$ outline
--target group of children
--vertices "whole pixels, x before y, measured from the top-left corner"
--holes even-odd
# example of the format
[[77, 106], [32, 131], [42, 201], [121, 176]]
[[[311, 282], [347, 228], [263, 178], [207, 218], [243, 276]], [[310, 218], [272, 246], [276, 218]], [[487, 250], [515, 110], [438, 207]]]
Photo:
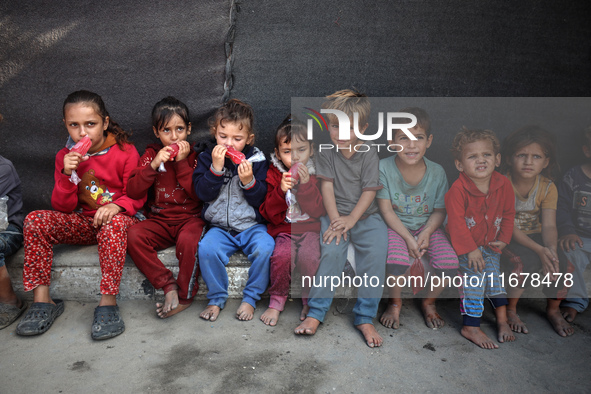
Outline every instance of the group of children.
[[[297, 267], [303, 276], [321, 278], [340, 276], [346, 264], [349, 246], [355, 251], [355, 276], [376, 278], [378, 282], [359, 286], [353, 322], [371, 348], [384, 342], [373, 324], [385, 284], [388, 288], [388, 304], [379, 321], [386, 327], [399, 328], [403, 289], [395, 285], [425, 259], [434, 276], [463, 277], [459, 289], [463, 319], [462, 335], [484, 349], [499, 347], [479, 327], [486, 296], [495, 308], [499, 342], [514, 341], [513, 332], [529, 332], [517, 313], [517, 302], [527, 286], [541, 285], [547, 298], [547, 317], [559, 336], [574, 334], [570, 323], [589, 304], [583, 274], [591, 253], [591, 212], [586, 201], [591, 189], [591, 163], [567, 171], [558, 191], [551, 179], [557, 166], [554, 136], [538, 127], [527, 127], [510, 134], [501, 146], [493, 131], [464, 129], [456, 135], [451, 149], [460, 176], [449, 189], [443, 167], [424, 157], [433, 140], [429, 116], [420, 108], [403, 108], [418, 121], [411, 130], [397, 130], [389, 143], [401, 147], [399, 152], [380, 161], [374, 149], [353, 149], [363, 144], [354, 131], [366, 132], [371, 106], [367, 96], [346, 89], [328, 96], [322, 108], [343, 111], [352, 120], [348, 138], [343, 138], [336, 115], [328, 115], [328, 130], [335, 149], [317, 152], [304, 124], [289, 115], [277, 129], [270, 163], [254, 143], [252, 107], [234, 98], [220, 107], [210, 121], [211, 139], [190, 145], [191, 122], [187, 105], [170, 96], [155, 104], [152, 113], [153, 132], [160, 143], [149, 145], [141, 157], [128, 139], [128, 134], [111, 119], [99, 95], [84, 90], [71, 93], [64, 102], [63, 119], [70, 138], [56, 156], [52, 210], [32, 211], [23, 221], [22, 204], [9, 207], [10, 227], [0, 234], [0, 329], [17, 319], [28, 306], [13, 293], [3, 257], [18, 249], [24, 233], [24, 289], [33, 292], [34, 301], [15, 329], [18, 335], [36, 335], [47, 331], [64, 309], [63, 301], [50, 297], [52, 250], [54, 244], [98, 244], [102, 296], [93, 316], [92, 339], [104, 339], [120, 335], [125, 329], [116, 301], [126, 252], [152, 284], [165, 292], [164, 302], [156, 305], [158, 317], [167, 318], [189, 307], [198, 289], [197, 278], [200, 272], [208, 288], [208, 304], [200, 317], [215, 322], [228, 297], [227, 265], [232, 254], [242, 249], [251, 263], [237, 319], [251, 320], [260, 297], [268, 287], [269, 307], [259, 318], [267, 325], [276, 325], [289, 295], [292, 271]], [[330, 308], [335, 289], [325, 285], [303, 287], [301, 321], [294, 333], [313, 336]], [[445, 325], [434, 304], [446, 285], [430, 286], [421, 304], [426, 326], [436, 329]], [[10, 191], [20, 184], [11, 163], [0, 157], [0, 195], [8, 194], [13, 203], [21, 198]], [[157, 257], [157, 251], [175, 245], [180, 270], [176, 279]], [[70, 148], [87, 136], [91, 142], [88, 153]], [[585, 131], [584, 155], [591, 159], [591, 130]], [[540, 272], [550, 278], [542, 284], [529, 275]], [[4, 162], [12, 168], [5, 177]], [[509, 277], [528, 280], [505, 281]]]

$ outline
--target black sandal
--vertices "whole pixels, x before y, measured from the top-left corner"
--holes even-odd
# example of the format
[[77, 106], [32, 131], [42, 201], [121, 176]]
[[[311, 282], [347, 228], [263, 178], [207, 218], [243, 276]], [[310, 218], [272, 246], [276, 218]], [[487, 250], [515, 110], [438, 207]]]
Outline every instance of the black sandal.
[[55, 305], [51, 303], [44, 303], [36, 302], [32, 304], [27, 312], [16, 328], [16, 334], [23, 336], [29, 336], [38, 335], [46, 332], [51, 326], [57, 317], [58, 317], [64, 312], [64, 302], [58, 299], [54, 299]]
[[125, 326], [119, 312], [119, 308], [116, 304], [115, 306], [110, 305], [108, 306], [99, 306], [95, 308], [94, 317], [91, 334], [92, 339], [97, 340], [101, 340], [111, 338], [122, 334], [125, 330]]

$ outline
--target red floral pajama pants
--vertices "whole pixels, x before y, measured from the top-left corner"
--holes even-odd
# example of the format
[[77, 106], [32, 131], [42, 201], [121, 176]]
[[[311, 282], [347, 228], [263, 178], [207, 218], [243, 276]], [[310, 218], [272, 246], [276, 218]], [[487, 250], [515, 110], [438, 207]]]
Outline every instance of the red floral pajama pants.
[[127, 247], [127, 231], [129, 227], [138, 222], [137, 218], [119, 214], [115, 215], [110, 223], [97, 228], [93, 228], [93, 217], [88, 217], [78, 213], [65, 213], [49, 210], [32, 211], [25, 219], [23, 232], [25, 253], [24, 261], [23, 278], [25, 291], [30, 291], [40, 285], [50, 285], [53, 256], [53, 245], [60, 244], [66, 244], [87, 245], [98, 244], [99, 261], [102, 274], [100, 288], [101, 294], [110, 295], [118, 294], [121, 277], [125, 260]]

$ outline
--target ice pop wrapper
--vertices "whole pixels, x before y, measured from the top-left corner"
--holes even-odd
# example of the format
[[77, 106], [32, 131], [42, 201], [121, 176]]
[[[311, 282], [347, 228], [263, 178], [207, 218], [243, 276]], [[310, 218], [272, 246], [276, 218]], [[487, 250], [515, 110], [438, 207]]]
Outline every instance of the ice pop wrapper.
[[244, 159], [252, 163], [264, 161], [266, 160], [264, 153], [255, 147], [254, 149], [255, 153], [247, 159], [243, 153], [238, 151], [231, 146], [227, 146], [227, 151], [225, 155], [226, 157], [230, 158], [233, 163], [237, 165], [241, 163]]
[[303, 164], [300, 162], [294, 162], [291, 167], [289, 173], [291, 174], [292, 182], [293, 180], [294, 184], [298, 182], [300, 177], [299, 173], [299, 169]]
[[[168, 146], [172, 149], [170, 159], [169, 161], [172, 161], [178, 154], [180, 148], [178, 144], [176, 143], [174, 143]], [[164, 162], [161, 162], [160, 166], [159, 167], [159, 172], [167, 172], [164, 166]]]
[[246, 159], [245, 155], [241, 152], [237, 151], [237, 150], [230, 146], [227, 146], [227, 150], [225, 156], [231, 159], [231, 161], [235, 164], [239, 164], [244, 160]]
[[[91, 139], [87, 136], [85, 136], [76, 143], [70, 150], [70, 152], [76, 152], [84, 156], [86, 155], [92, 144]], [[75, 170], [73, 170], [70, 179], [71, 182], [77, 185], [79, 184], [81, 180], [78, 176]]]

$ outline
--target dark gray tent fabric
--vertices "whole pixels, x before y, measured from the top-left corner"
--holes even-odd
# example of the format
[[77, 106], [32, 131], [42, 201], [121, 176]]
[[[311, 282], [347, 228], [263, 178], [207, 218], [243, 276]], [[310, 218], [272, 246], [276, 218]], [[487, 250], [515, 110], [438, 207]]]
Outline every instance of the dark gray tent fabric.
[[166, 95], [173, 95], [188, 105], [197, 135], [205, 132], [207, 119], [222, 101], [225, 64], [224, 44], [229, 26], [230, 1], [187, 1], [177, 0], [145, 1], [99, 1], [47, 2], [12, 0], [0, 3], [0, 112], [5, 119], [0, 126], [0, 154], [12, 160], [23, 182], [25, 205], [28, 209], [49, 208], [53, 182], [54, 154], [63, 147], [68, 136], [62, 122], [62, 103], [68, 94], [79, 89], [91, 90], [101, 95], [112, 118], [127, 130], [133, 130], [133, 141], [141, 154], [148, 143], [155, 141], [151, 128], [150, 114], [154, 104]]
[[[591, 7], [588, 2], [514, 1], [477, 2], [453, 1], [266, 1], [111, 1], [42, 2], [8, 0], [0, 3], [0, 111], [6, 119], [0, 126], [0, 153], [13, 161], [23, 180], [26, 209], [49, 208], [54, 156], [68, 136], [61, 122], [61, 104], [69, 92], [84, 88], [101, 94], [113, 118], [135, 133], [133, 139], [140, 153], [152, 139], [148, 115], [156, 100], [172, 94], [189, 105], [196, 132], [191, 141], [207, 135], [206, 120], [225, 97], [237, 97], [254, 105], [257, 145], [267, 152], [272, 151], [274, 129], [290, 110], [290, 97], [322, 96], [343, 88], [354, 87], [373, 97], [546, 97], [591, 96]], [[591, 121], [588, 112], [577, 114], [569, 128], [560, 129], [563, 168], [574, 163], [580, 146], [574, 143], [578, 129]], [[451, 160], [443, 153], [456, 130], [450, 127], [434, 144], [438, 150], [435, 160]], [[500, 130], [501, 138], [513, 130]], [[439, 113], [435, 111], [433, 122], [437, 125]]]

